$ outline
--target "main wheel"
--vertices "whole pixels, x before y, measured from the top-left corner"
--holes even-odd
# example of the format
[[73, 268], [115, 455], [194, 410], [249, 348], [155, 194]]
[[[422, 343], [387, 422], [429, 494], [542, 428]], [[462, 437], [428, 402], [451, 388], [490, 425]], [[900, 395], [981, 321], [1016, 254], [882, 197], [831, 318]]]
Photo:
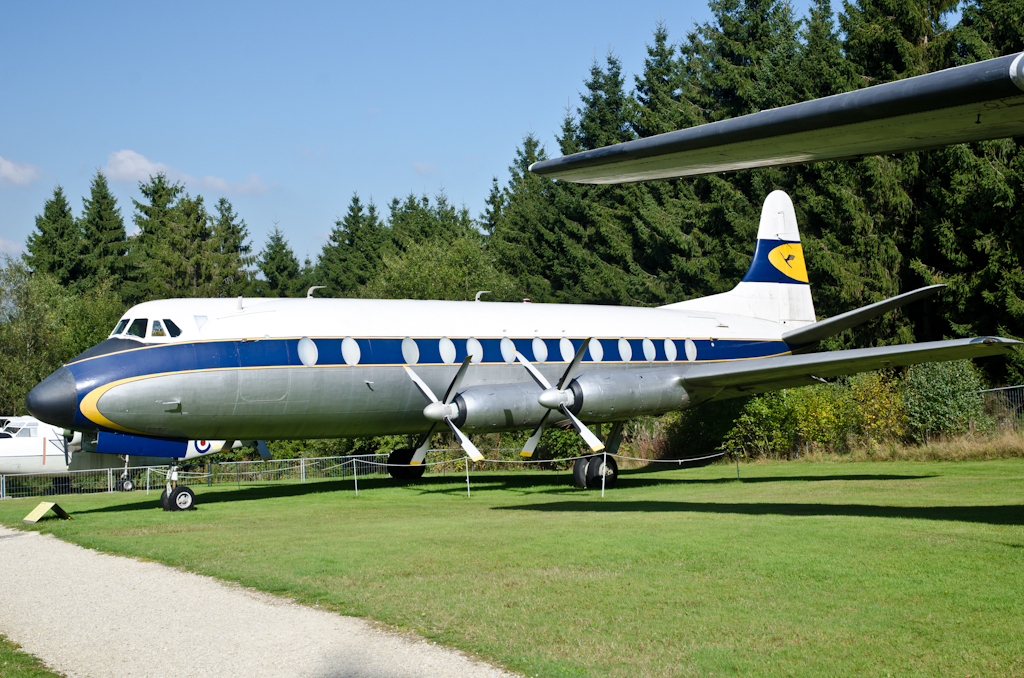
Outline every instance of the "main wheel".
[[195, 497], [193, 492], [188, 487], [180, 486], [173, 490], [169, 502], [172, 511], [182, 511], [195, 509]]
[[614, 488], [617, 478], [618, 471], [616, 459], [612, 455], [596, 454], [591, 457], [586, 473], [586, 483], [589, 488], [598, 489], [602, 487], [602, 475], [604, 478], [604, 488], [609, 489]]
[[587, 456], [579, 458], [574, 462], [573, 471], [573, 477], [574, 485], [580, 489], [587, 489], [587, 482], [588, 468], [592, 457]]
[[160, 504], [164, 511], [168, 511], [172, 510], [168, 500], [168, 493], [166, 489], [164, 489], [161, 494], [160, 499]]
[[134, 489], [134, 485], [133, 481], [129, 478], [124, 478], [119, 480], [119, 486], [122, 491], [131, 491]]
[[391, 452], [388, 459], [388, 472], [394, 478], [400, 480], [413, 480], [421, 478], [425, 470], [425, 465], [409, 465], [415, 453], [414, 449], [399, 449]]

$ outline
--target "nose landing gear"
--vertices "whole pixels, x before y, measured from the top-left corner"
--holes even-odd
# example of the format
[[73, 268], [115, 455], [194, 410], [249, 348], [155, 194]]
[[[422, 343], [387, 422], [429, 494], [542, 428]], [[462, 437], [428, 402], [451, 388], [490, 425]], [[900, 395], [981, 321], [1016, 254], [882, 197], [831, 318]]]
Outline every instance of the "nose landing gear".
[[161, 507], [166, 511], [182, 511], [195, 509], [195, 496], [192, 490], [184, 486], [177, 485], [177, 460], [175, 459], [168, 473], [166, 485], [165, 489], [162, 493], [160, 499]]

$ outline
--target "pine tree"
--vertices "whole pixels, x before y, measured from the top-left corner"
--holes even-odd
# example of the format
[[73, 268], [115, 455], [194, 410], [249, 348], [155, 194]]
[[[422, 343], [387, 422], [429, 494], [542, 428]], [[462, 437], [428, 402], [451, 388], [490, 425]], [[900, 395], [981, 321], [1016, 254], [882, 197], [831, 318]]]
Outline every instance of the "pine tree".
[[957, 7], [959, 0], [858, 0], [846, 3], [839, 18], [841, 30], [845, 36], [844, 52], [866, 84], [877, 84], [927, 73], [940, 68], [946, 41], [950, 37], [943, 20], [943, 15]]
[[185, 190], [179, 182], [170, 183], [165, 173], [159, 173], [147, 182], [139, 182], [139, 191], [147, 202], [133, 201], [135, 212], [133, 219], [139, 231], [129, 241], [127, 260], [128, 273], [122, 289], [126, 301], [134, 304], [148, 299], [165, 297], [171, 285], [164, 277], [170, 273], [163, 270], [159, 258], [166, 247], [162, 244], [170, 238], [173, 218], [172, 212], [175, 201]]
[[377, 215], [376, 206], [371, 201], [365, 212], [357, 193], [352, 196], [346, 216], [337, 220], [318, 258], [316, 266], [318, 284], [327, 285], [326, 295], [335, 296], [345, 296], [354, 292], [375, 274], [380, 265], [382, 256], [392, 249], [389, 235]]
[[86, 287], [91, 288], [103, 281], [108, 281], [115, 292], [119, 290], [128, 272], [126, 259], [128, 245], [125, 228], [121, 212], [102, 172], [97, 171], [91, 184], [90, 197], [83, 199], [84, 207], [81, 221], [87, 255], [84, 260]]
[[248, 240], [248, 231], [246, 223], [234, 211], [230, 201], [222, 197], [216, 205], [217, 217], [213, 227], [212, 239], [217, 248], [217, 266], [215, 274], [214, 295], [232, 297], [248, 293], [251, 283], [247, 268], [254, 263], [255, 257], [251, 254], [252, 248]]
[[610, 51], [606, 58], [607, 69], [602, 69], [596, 59], [592, 64], [589, 81], [584, 82], [587, 90], [581, 97], [582, 107], [578, 109], [579, 117], [579, 141], [583, 150], [589, 150], [631, 140], [634, 136], [631, 130], [635, 116], [633, 101], [625, 92], [620, 60]]
[[257, 295], [267, 297], [283, 297], [294, 296], [298, 293], [296, 287], [300, 277], [300, 270], [299, 263], [275, 221], [273, 232], [268, 236], [267, 243], [259, 255], [258, 268], [264, 277], [264, 281], [257, 281]]
[[80, 223], [74, 216], [61, 186], [57, 185], [51, 198], [45, 203], [42, 215], [37, 215], [35, 221], [36, 231], [29, 235], [27, 242], [28, 253], [23, 256], [28, 266], [34, 271], [52, 274], [57, 283], [64, 287], [72, 287], [79, 283], [86, 275], [84, 257], [86, 255], [84, 238]]

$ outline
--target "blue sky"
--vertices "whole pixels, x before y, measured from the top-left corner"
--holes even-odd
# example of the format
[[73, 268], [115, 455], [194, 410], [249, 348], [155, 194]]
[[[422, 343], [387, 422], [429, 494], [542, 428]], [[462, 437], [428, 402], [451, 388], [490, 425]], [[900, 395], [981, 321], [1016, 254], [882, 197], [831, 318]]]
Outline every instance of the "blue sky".
[[[248, 225], [253, 244], [259, 251], [276, 220], [298, 256], [315, 258], [336, 218], [345, 212], [353, 191], [383, 207], [394, 197], [444, 191], [453, 203], [467, 206], [474, 217], [482, 211], [493, 175], [504, 183], [517, 145], [532, 130], [555, 156], [555, 137], [568, 103], [575, 107], [592, 61], [614, 50], [629, 77], [642, 71], [645, 48], [659, 19], [665, 22], [674, 41], [711, 16], [704, 2], [615, 1], [537, 2], [530, 0], [504, 4], [471, 2], [287, 3], [6, 2], [0, 8], [0, 251], [18, 254], [56, 183], [63, 186], [78, 215], [96, 169], [107, 174], [130, 232], [139, 180], [160, 169], [212, 204], [225, 195]], [[802, 16], [809, 1], [797, 0], [794, 7]]]

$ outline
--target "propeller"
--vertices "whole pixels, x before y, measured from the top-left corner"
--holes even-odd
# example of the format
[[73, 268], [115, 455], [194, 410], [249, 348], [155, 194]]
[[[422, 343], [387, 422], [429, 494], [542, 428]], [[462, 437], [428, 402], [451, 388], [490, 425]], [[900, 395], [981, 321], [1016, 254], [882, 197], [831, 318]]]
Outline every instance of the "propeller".
[[424, 409], [424, 415], [435, 422], [425, 436], [416, 450], [411, 464], [418, 464], [422, 463], [432, 435], [442, 422], [447, 425], [471, 459], [475, 461], [481, 461], [484, 457], [469, 439], [454, 423], [451, 418], [458, 416], [458, 408], [452, 404], [458, 389], [464, 379], [465, 375], [472, 360], [472, 356], [467, 356], [464, 360], [447, 390], [443, 401], [438, 399], [427, 384], [408, 365], [404, 366], [409, 376], [430, 402]]
[[540, 404], [549, 409], [529, 438], [521, 453], [522, 457], [532, 457], [543, 433], [548, 426], [547, 421], [552, 410], [557, 409], [567, 417], [573, 427], [582, 437], [593, 452], [601, 452], [605, 446], [568, 408], [573, 396], [566, 388], [575, 376], [592, 339], [587, 337], [583, 342], [555, 387], [552, 387], [545, 377], [520, 352], [516, 351], [516, 358], [527, 370], [533, 378], [544, 390], [538, 398]]

